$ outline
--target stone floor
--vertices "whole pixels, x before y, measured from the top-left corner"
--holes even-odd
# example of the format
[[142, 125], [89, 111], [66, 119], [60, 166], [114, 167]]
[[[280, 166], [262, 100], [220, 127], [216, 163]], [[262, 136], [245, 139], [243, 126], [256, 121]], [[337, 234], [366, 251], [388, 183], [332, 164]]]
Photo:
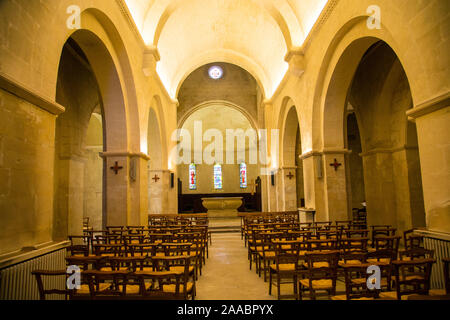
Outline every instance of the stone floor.
[[[268, 295], [269, 284], [257, 275], [253, 266], [252, 270], [249, 269], [249, 262], [247, 258], [247, 250], [241, 237], [240, 233], [220, 233], [212, 235], [212, 245], [209, 250], [209, 258], [204, 266], [202, 274], [197, 283], [197, 300], [272, 300], [277, 299], [276, 292], [276, 286], [273, 286], [272, 292], [272, 296]], [[293, 293], [293, 285], [282, 285], [281, 295], [287, 294], [288, 295]], [[344, 291], [344, 284], [338, 280], [338, 292]], [[317, 299], [326, 299], [326, 297], [320, 297]]]

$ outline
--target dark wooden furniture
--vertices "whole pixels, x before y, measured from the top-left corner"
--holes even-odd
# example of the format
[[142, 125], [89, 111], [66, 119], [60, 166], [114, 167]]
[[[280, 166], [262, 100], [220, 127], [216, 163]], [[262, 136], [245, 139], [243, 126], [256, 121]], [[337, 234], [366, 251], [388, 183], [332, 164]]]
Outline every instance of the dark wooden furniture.
[[[44, 277], [64, 277], [65, 281], [68, 275], [66, 270], [57, 270], [53, 271], [49, 270], [35, 270], [31, 272], [33, 276], [34, 275], [37, 282], [39, 292], [40, 300], [46, 300], [48, 295], [64, 295], [66, 300], [71, 295], [71, 291], [66, 289], [58, 289], [54, 288], [46, 289], [44, 283]], [[64, 280], [64, 285], [66, 284]]]
[[316, 291], [326, 291], [330, 297], [336, 295], [337, 268], [339, 257], [339, 251], [331, 251], [329, 252], [322, 252], [306, 253], [305, 256], [308, 268], [308, 270], [304, 275], [305, 277], [299, 281], [299, 299], [302, 301], [303, 291], [309, 290], [311, 300], [316, 300]]
[[297, 289], [298, 289], [299, 254], [301, 247], [301, 242], [296, 240], [292, 241], [280, 241], [272, 240], [275, 247], [275, 263], [269, 266], [269, 295], [271, 295], [273, 283], [275, 280], [277, 287], [277, 297], [279, 301], [283, 297], [291, 298], [293, 296], [281, 296], [281, 284], [292, 283], [293, 285], [294, 298], [298, 299]]

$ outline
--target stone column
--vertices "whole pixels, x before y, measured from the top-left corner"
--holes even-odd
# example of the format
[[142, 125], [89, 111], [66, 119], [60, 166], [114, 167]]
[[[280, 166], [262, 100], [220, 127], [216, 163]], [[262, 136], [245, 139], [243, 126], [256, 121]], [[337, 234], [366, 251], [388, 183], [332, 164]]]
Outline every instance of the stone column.
[[[103, 153], [101, 154], [106, 160], [105, 167], [105, 182], [106, 202], [105, 206], [106, 212], [104, 224], [107, 226], [124, 226], [128, 225], [128, 215], [130, 210], [129, 174], [129, 158], [127, 154], [121, 154]], [[112, 169], [116, 167], [117, 162], [117, 172]]]
[[323, 155], [324, 177], [324, 185], [326, 196], [327, 221], [346, 220], [350, 219], [347, 196], [347, 186], [345, 156], [348, 152], [347, 150], [331, 150], [327, 151], [324, 151]]
[[323, 175], [322, 153], [311, 151], [300, 156], [303, 162], [303, 173], [304, 185], [305, 203], [305, 207], [316, 211], [315, 216], [316, 221], [326, 221], [328, 218], [325, 206], [324, 180]]
[[417, 128], [424, 199], [426, 215], [426, 225], [428, 229], [436, 231], [450, 232], [450, 198], [449, 194], [450, 186], [450, 164], [449, 160], [450, 150], [450, 131], [449, 127], [450, 119], [450, 93], [445, 94], [430, 100], [418, 106], [407, 112], [407, 114], [411, 120], [415, 120]]
[[284, 167], [279, 170], [279, 180], [282, 190], [282, 194], [281, 211], [297, 211], [297, 187], [296, 167]]
[[373, 150], [361, 154], [363, 159], [365, 191], [367, 207], [367, 221], [369, 225], [390, 224], [388, 225], [396, 226], [396, 198], [394, 184], [392, 161], [392, 153], [388, 151], [377, 150]]
[[56, 203], [57, 209], [56, 209], [54, 222], [55, 226], [54, 230], [56, 230], [54, 236], [55, 239], [63, 239], [67, 237], [67, 235], [82, 235], [83, 231], [84, 195], [84, 177], [85, 159], [80, 157], [73, 156], [68, 158], [63, 158], [58, 160], [58, 174], [59, 178], [56, 192], [57, 196]]
[[163, 214], [176, 213], [177, 211], [169, 211], [169, 202], [171, 201], [175, 202], [172, 196], [169, 199], [169, 193], [171, 193], [170, 178], [171, 172], [168, 170], [148, 170], [148, 182], [149, 190], [148, 194], [149, 200], [149, 214]]
[[[142, 225], [146, 225], [147, 215], [146, 199], [147, 197], [147, 168], [148, 156], [142, 153], [120, 152], [105, 152], [100, 154], [106, 161], [105, 176], [106, 206], [105, 224], [111, 226]], [[115, 170], [116, 166], [117, 161], [117, 170]]]

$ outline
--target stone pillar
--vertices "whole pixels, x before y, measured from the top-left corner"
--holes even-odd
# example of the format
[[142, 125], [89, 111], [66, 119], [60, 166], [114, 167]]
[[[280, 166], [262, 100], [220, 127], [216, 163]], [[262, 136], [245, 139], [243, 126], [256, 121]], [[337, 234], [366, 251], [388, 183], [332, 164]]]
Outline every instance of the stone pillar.
[[296, 167], [284, 167], [279, 170], [279, 182], [281, 187], [282, 193], [281, 191], [282, 197], [281, 206], [279, 206], [281, 211], [297, 211], [297, 198]]
[[[148, 169], [149, 157], [144, 154], [138, 154], [140, 155], [131, 158], [131, 160], [135, 160], [135, 179], [131, 178], [131, 184], [132, 198], [131, 196], [132, 201], [131, 220], [128, 222], [133, 225], [139, 225], [144, 226], [148, 225], [148, 210], [149, 205], [148, 188], [149, 183], [148, 178]], [[133, 166], [131, 166], [132, 171]]]
[[[325, 151], [323, 155], [324, 181], [324, 185], [326, 197], [326, 203], [325, 201], [327, 216], [327, 221], [346, 220], [350, 219], [347, 196], [347, 186], [345, 156], [348, 152], [347, 150], [337, 150], [335, 151]], [[337, 163], [337, 168], [331, 165]]]
[[54, 222], [56, 226], [55, 230], [59, 231], [54, 235], [56, 240], [63, 239], [70, 235], [83, 235], [83, 229], [84, 197], [84, 175], [85, 159], [73, 156], [73, 157], [61, 159], [58, 162], [58, 172], [59, 178], [56, 192], [57, 196], [56, 203], [57, 207]]
[[315, 209], [315, 217], [316, 221], [324, 221], [328, 219], [327, 213], [325, 209], [324, 181], [323, 174], [322, 153], [311, 151], [300, 156], [303, 162], [304, 196], [305, 194], [305, 207], [311, 209]]
[[395, 193], [392, 160], [392, 152], [375, 151], [364, 152], [361, 155], [363, 159], [364, 175], [365, 191], [367, 207], [367, 221], [369, 225], [390, 224], [388, 225], [396, 226], [396, 197]]
[[178, 211], [169, 211], [169, 202], [171, 201], [176, 202], [172, 196], [172, 194], [169, 199], [169, 193], [171, 193], [170, 178], [171, 172], [167, 170], [158, 170], [148, 170], [148, 182], [149, 190], [148, 194], [149, 202], [149, 214], [164, 214], [175, 213]]
[[424, 198], [425, 209], [426, 213], [426, 225], [428, 229], [436, 231], [446, 232], [450, 232], [450, 164], [449, 160], [450, 148], [450, 131], [449, 127], [450, 119], [450, 93], [445, 94], [420, 105], [407, 112], [407, 114], [411, 120], [415, 120], [417, 128]]
[[[128, 155], [102, 153], [102, 155], [106, 160], [106, 176], [105, 180], [106, 186], [105, 185], [106, 199], [106, 214], [104, 224], [107, 226], [123, 226], [128, 225], [128, 215], [130, 210], [129, 205], [130, 204], [129, 197], [129, 159]], [[118, 170], [117, 173], [111, 168], [116, 166], [116, 161]]]

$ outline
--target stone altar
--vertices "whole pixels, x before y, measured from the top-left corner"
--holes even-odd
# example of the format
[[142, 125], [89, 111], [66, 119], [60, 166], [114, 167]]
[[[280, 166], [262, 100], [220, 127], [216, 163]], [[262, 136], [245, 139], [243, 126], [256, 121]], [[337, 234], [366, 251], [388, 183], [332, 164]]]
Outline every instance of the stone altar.
[[202, 203], [205, 208], [208, 209], [208, 217], [237, 217], [238, 212], [237, 210], [243, 203], [243, 197], [215, 197], [213, 198], [202, 198]]

